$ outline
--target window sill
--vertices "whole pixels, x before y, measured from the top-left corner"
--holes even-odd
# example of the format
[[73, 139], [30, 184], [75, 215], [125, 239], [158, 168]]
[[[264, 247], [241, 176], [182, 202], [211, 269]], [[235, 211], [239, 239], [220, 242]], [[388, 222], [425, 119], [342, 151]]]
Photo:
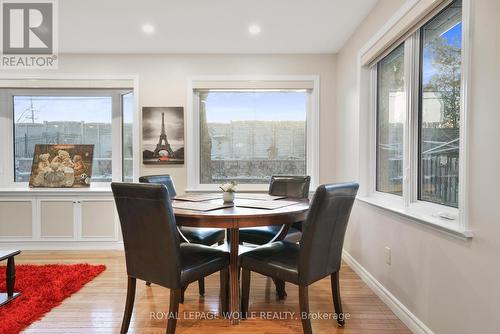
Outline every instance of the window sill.
[[51, 196], [64, 196], [87, 195], [108, 195], [112, 194], [110, 186], [92, 186], [88, 188], [40, 188], [18, 187], [6, 187], [0, 188], [0, 197], [17, 196], [36, 196], [40, 195]]
[[458, 238], [467, 240], [473, 238], [473, 232], [470, 230], [461, 229], [456, 225], [459, 225], [458, 221], [449, 221], [445, 219], [416, 212], [408, 208], [393, 203], [389, 203], [385, 200], [372, 196], [358, 196], [357, 200], [367, 204], [393, 213], [425, 226]]

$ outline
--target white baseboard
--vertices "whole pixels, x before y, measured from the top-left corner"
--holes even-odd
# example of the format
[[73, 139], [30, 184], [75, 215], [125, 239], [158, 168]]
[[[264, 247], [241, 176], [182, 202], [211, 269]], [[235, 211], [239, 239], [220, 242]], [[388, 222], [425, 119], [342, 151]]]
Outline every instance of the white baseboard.
[[434, 334], [430, 328], [429, 328], [419, 319], [404, 305], [379, 282], [359, 263], [350, 255], [347, 251], [343, 250], [343, 259], [370, 288], [413, 333], [418, 334]]

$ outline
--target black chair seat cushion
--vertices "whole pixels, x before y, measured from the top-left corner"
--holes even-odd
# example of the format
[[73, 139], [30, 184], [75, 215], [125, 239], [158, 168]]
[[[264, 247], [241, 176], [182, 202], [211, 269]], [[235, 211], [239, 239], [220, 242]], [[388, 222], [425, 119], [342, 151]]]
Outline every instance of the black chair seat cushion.
[[200, 228], [181, 226], [179, 229], [189, 242], [199, 244], [210, 246], [217, 243], [225, 238], [225, 233], [224, 229], [210, 228]]
[[240, 267], [271, 277], [296, 284], [299, 282], [298, 271], [299, 252], [300, 246], [294, 243], [283, 241], [278, 241], [258, 247], [253, 250], [243, 253], [240, 257]]
[[[271, 226], [257, 227], [248, 228], [244, 228], [240, 229], [240, 234], [239, 241], [259, 245], [263, 245], [271, 241], [279, 232], [282, 226], [280, 225], [275, 225]], [[286, 236], [284, 240], [291, 242], [298, 242], [301, 237], [301, 231], [293, 227], [290, 227]]]
[[218, 249], [203, 245], [186, 243], [182, 243], [180, 246], [181, 275], [180, 280], [182, 286], [185, 286], [190, 283], [198, 280], [206, 276], [221, 270], [229, 265], [229, 253]]

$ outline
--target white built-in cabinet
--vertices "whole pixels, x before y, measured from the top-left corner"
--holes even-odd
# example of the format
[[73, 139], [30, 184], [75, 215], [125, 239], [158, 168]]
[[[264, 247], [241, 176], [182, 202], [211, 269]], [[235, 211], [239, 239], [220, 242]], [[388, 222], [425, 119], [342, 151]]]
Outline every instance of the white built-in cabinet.
[[73, 191], [50, 191], [40, 192], [27, 190], [23, 192], [0, 192], [0, 248], [48, 249], [119, 248], [121, 244], [119, 224], [114, 202], [110, 192], [102, 191], [97, 192]]

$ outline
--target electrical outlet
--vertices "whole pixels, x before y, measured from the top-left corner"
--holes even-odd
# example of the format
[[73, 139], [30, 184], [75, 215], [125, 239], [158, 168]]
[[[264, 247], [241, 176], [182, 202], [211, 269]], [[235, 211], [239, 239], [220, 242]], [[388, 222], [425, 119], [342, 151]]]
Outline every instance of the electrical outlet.
[[385, 261], [387, 265], [391, 265], [391, 248], [390, 248], [386, 246], [385, 249]]

